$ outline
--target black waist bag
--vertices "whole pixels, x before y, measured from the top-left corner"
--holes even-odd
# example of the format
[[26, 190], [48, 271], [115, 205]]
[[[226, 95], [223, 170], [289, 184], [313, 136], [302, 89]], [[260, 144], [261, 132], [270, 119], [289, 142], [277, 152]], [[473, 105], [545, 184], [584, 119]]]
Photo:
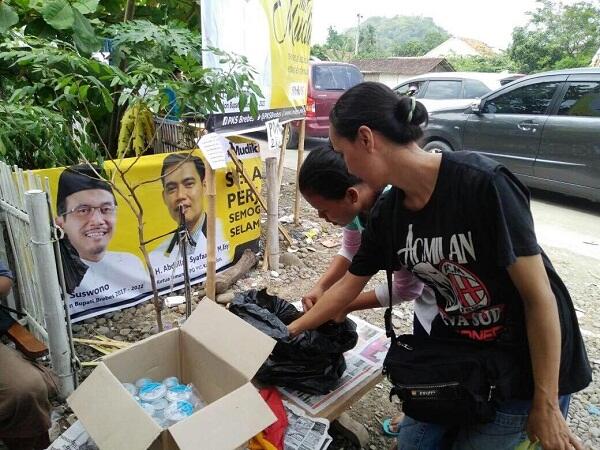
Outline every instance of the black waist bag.
[[[493, 420], [498, 402], [512, 398], [521, 378], [521, 352], [511, 345], [490, 343], [481, 343], [464, 339], [441, 339], [408, 335], [396, 336], [391, 325], [391, 304], [385, 315], [386, 331], [391, 340], [391, 344], [383, 366], [383, 371], [393, 385], [389, 398], [396, 396], [401, 400], [403, 413], [414, 419], [425, 422], [448, 425], [486, 423]], [[391, 283], [391, 272], [388, 270], [388, 283]]]
[[520, 374], [518, 359], [509, 349], [497, 346], [466, 342], [462, 340], [444, 340], [432, 338], [418, 338], [412, 335], [401, 335], [393, 339], [384, 363], [383, 371], [393, 385], [389, 399], [396, 395], [402, 402], [402, 409], [409, 417], [421, 421], [442, 424], [463, 424], [486, 423], [494, 420], [497, 403], [511, 397], [514, 384]]

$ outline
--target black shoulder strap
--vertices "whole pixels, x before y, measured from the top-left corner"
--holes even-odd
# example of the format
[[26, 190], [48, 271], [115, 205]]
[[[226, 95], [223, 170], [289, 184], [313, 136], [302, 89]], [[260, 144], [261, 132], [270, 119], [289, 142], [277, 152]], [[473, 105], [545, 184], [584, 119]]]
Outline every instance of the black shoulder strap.
[[[391, 338], [393, 344], [397, 339], [393, 328], [392, 317], [392, 269], [391, 267], [386, 270], [389, 299], [389, 304], [385, 312], [384, 318], [386, 330], [386, 336]], [[392, 261], [393, 259], [389, 260]]]
[[393, 344], [395, 343], [397, 338], [393, 328], [392, 315], [392, 305], [393, 295], [392, 278], [394, 267], [395, 250], [394, 241], [394, 236], [396, 220], [395, 221], [396, 213], [395, 204], [392, 213], [392, 224], [390, 236], [390, 243], [389, 247], [390, 251], [388, 257], [388, 266], [386, 270], [387, 282], [388, 287], [389, 303], [384, 316], [386, 331], [386, 336], [390, 338]]

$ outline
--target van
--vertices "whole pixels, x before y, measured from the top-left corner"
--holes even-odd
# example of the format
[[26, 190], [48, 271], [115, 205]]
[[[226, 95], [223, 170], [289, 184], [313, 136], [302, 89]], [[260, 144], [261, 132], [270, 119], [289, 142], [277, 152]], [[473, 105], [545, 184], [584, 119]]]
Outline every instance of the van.
[[[346, 90], [363, 81], [363, 76], [357, 67], [351, 64], [339, 62], [310, 61], [307, 96], [305, 135], [311, 137], [327, 138], [329, 134], [329, 113], [338, 99]], [[300, 121], [293, 121], [291, 127], [288, 148], [297, 148], [298, 144]]]

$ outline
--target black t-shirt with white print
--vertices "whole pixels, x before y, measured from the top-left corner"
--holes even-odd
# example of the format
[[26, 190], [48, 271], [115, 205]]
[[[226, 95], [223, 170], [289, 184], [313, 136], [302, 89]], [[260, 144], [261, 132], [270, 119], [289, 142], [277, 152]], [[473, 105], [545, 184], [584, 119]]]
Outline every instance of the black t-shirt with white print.
[[527, 352], [527, 342], [523, 302], [507, 271], [517, 257], [541, 254], [557, 302], [561, 326], [562, 345], [559, 390], [560, 394], [572, 393], [582, 389], [591, 382], [591, 371], [570, 296], [562, 281], [537, 243], [527, 190], [505, 167], [482, 155], [470, 152], [444, 152], [436, 185], [430, 201], [420, 211], [409, 211], [403, 205], [404, 193], [396, 187], [381, 196], [373, 209], [367, 227], [363, 233], [361, 247], [351, 263], [350, 272], [358, 276], [372, 275], [391, 266], [407, 268], [434, 290], [440, 313], [433, 322], [431, 335], [440, 337], [460, 335], [478, 341], [502, 341], [518, 344]]

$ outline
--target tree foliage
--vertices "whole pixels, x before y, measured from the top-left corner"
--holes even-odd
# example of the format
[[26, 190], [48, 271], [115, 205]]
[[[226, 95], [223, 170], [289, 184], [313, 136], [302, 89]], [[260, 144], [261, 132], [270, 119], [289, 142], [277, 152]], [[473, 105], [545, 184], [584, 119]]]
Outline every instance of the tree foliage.
[[[110, 23], [101, 21], [98, 17], [118, 18], [118, 11], [106, 7], [124, 3], [92, 0], [66, 0], [43, 2], [36, 0], [5, 1], [0, 4], [10, 8], [10, 14], [4, 8], [0, 20], [0, 56], [0, 102], [13, 106], [20, 105], [27, 109], [27, 122], [12, 111], [13, 120], [0, 122], [0, 135], [22, 123], [24, 133], [31, 133], [30, 124], [37, 113], [42, 124], [51, 120], [58, 125], [43, 127], [43, 134], [53, 132], [74, 139], [73, 145], [65, 145], [59, 136], [44, 141], [52, 145], [62, 144], [63, 149], [52, 148], [47, 151], [54, 157], [44, 157], [37, 144], [45, 140], [5, 138], [4, 146], [20, 145], [18, 164], [27, 169], [68, 164], [78, 159], [76, 144], [83, 142], [76, 134], [87, 135], [86, 141], [101, 154], [114, 130], [112, 123], [113, 111], [142, 100], [156, 114], [167, 113], [170, 106], [166, 91], [174, 92], [182, 114], [205, 117], [214, 112], [223, 111], [222, 99], [239, 98], [240, 109], [248, 106], [252, 114], [257, 114], [260, 89], [254, 82], [255, 73], [244, 56], [230, 55], [211, 48], [229, 69], [225, 71], [203, 68], [201, 62], [202, 47], [199, 33], [188, 28], [175, 26], [173, 21], [163, 24], [140, 20]], [[81, 43], [93, 41], [109, 43], [111, 65], [90, 56], [89, 48]], [[175, 76], [176, 70], [184, 73], [183, 77]], [[12, 12], [18, 12], [16, 24]], [[137, 2], [148, 6], [153, 2]], [[85, 24], [86, 32], [79, 30]]]
[[323, 59], [342, 61], [347, 61], [356, 57], [364, 59], [394, 56], [421, 56], [448, 39], [449, 35], [445, 30], [435, 24], [431, 18], [404, 16], [396, 16], [392, 18], [378, 17], [370, 17], [363, 22], [360, 27], [358, 54], [354, 55], [357, 28], [353, 27], [341, 33], [329, 26], [326, 42], [312, 47], [311, 54]]
[[[371, 28], [373, 32], [373, 47], [368, 47], [364, 53], [361, 45], [359, 45], [359, 53], [367, 57], [408, 56], [421, 56], [449, 38], [449, 34], [442, 28], [435, 24], [431, 18], [410, 16], [396, 16], [391, 18], [379, 17], [370, 17], [361, 24], [361, 35]], [[354, 26], [343, 34], [348, 37], [355, 36], [356, 29]]]
[[456, 71], [492, 72], [501, 72], [503, 71], [514, 72], [518, 71], [516, 63], [509, 58], [507, 54], [503, 53], [502, 54], [488, 57], [476, 56], [451, 57], [447, 58]]
[[597, 2], [580, 2], [567, 5], [551, 0], [538, 0], [537, 9], [530, 13], [530, 19], [527, 25], [515, 28], [513, 32], [513, 42], [509, 50], [509, 56], [516, 63], [519, 70], [527, 73], [545, 70], [587, 66], [600, 45], [600, 7]]

